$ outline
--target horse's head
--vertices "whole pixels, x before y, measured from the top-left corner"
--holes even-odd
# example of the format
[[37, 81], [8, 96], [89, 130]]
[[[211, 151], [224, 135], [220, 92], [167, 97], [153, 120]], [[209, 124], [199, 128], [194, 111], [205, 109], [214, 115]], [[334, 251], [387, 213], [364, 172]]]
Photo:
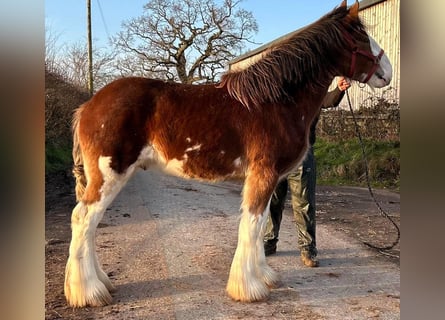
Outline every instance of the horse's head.
[[[370, 87], [380, 88], [389, 84], [392, 78], [392, 65], [383, 50], [371, 36], [369, 36], [361, 23], [358, 16], [359, 8], [359, 4], [357, 1], [349, 8], [348, 13], [344, 21], [345, 30], [343, 36], [348, 46], [347, 51], [350, 58], [345, 61], [349, 62], [345, 66], [345, 75], [352, 79], [363, 83], [367, 83]], [[342, 1], [341, 7], [346, 7], [346, 1]]]

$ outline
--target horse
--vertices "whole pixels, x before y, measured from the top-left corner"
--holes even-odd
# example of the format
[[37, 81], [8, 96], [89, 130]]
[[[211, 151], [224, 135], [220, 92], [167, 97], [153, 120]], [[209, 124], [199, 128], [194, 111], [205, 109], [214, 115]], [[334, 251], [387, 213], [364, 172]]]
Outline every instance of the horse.
[[392, 67], [383, 50], [368, 34], [358, 15], [359, 2], [349, 7], [344, 0], [339, 6], [299, 32], [269, 48], [262, 58], [243, 70], [225, 72], [218, 84], [190, 85], [139, 77], [122, 78], [111, 82], [75, 111], [73, 118], [73, 154], [77, 204], [72, 211], [71, 222], [72, 236], [65, 273], [64, 293], [68, 304], [73, 307], [102, 306], [112, 303], [111, 292], [115, 289], [98, 261], [95, 244], [95, 231], [106, 209], [137, 169], [157, 168], [177, 176], [214, 182], [232, 178], [244, 178], [237, 246], [234, 255], [226, 288], [227, 293], [234, 301], [249, 302], [265, 300], [279, 281], [278, 275], [267, 263], [264, 252], [263, 236], [272, 193], [277, 183], [303, 161], [307, 150], [310, 125], [320, 111], [320, 104], [335, 76], [346, 75], [351, 79], [378, 88], [388, 85], [392, 77]]

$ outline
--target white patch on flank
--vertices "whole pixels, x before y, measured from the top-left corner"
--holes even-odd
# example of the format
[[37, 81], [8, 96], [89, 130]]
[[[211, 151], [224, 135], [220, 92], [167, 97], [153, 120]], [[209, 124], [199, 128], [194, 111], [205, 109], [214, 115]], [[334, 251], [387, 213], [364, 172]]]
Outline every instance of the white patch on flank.
[[156, 161], [156, 162], [160, 161], [160, 157], [158, 152], [156, 151], [154, 146], [146, 146], [146, 147], [142, 149], [138, 158], [137, 162], [141, 162], [142, 163], [148, 160]]
[[193, 146], [186, 149], [185, 148], [185, 152], [195, 151], [199, 151], [202, 145], [203, 144], [197, 144]]
[[101, 127], [102, 130], [104, 128], [104, 124], [102, 124]]
[[[111, 162], [111, 156], [103, 157], [105, 156], [100, 156], [98, 161], [98, 165], [101, 172], [103, 176], [104, 182], [100, 190], [101, 197], [106, 196], [113, 193], [114, 186], [117, 184], [121, 184], [121, 188], [125, 182], [124, 181], [120, 181], [119, 177], [120, 175], [115, 172], [110, 166]], [[105, 199], [100, 198], [104, 201]]]
[[188, 155], [184, 154], [181, 160], [176, 159], [166, 160], [158, 150], [156, 145], [145, 147], [141, 152], [139, 157], [135, 164], [140, 167], [144, 168], [148, 168], [157, 169], [171, 175], [185, 177], [183, 170], [183, 164], [188, 160]]
[[221, 155], [225, 155], [225, 151], [223, 150], [221, 150], [220, 153]]
[[233, 165], [238, 168], [241, 166], [242, 162], [241, 163], [241, 158], [240, 157], [236, 158], [233, 162]]
[[165, 172], [173, 175], [180, 176], [184, 176], [183, 170], [184, 160], [173, 159], [169, 161], [168, 161], [164, 169]]
[[191, 138], [189, 137], [187, 137], [186, 140], [187, 143], [190, 143], [191, 142]]
[[106, 208], [111, 202], [117, 194], [126, 183], [133, 174], [136, 168], [139, 164], [138, 161], [129, 166], [123, 174], [119, 174], [113, 170], [110, 166], [111, 162], [111, 157], [109, 156], [105, 157], [100, 155], [98, 162], [99, 168], [103, 176], [104, 182], [100, 190], [101, 196], [102, 196], [100, 201]]

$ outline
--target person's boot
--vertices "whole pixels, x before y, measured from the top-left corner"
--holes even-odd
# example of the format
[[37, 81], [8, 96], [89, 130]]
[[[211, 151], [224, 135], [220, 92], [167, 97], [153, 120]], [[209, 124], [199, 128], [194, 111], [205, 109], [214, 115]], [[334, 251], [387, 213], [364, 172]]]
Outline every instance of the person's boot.
[[277, 239], [270, 239], [272, 240], [268, 240], [264, 241], [264, 247], [265, 255], [268, 256], [276, 253], [277, 247]]
[[301, 251], [301, 259], [304, 265], [308, 267], [317, 267], [319, 266], [319, 262], [317, 258], [316, 259], [316, 255], [308, 251]]

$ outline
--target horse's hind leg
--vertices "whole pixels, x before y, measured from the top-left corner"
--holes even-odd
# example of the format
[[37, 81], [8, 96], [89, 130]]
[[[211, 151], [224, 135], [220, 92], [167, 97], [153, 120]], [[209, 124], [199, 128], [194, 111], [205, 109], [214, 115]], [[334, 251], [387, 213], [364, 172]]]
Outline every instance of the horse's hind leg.
[[275, 175], [271, 174], [267, 175], [260, 167], [258, 171], [250, 170], [245, 182], [243, 192], [242, 215], [239, 227], [238, 243], [231, 267], [229, 278], [226, 290], [231, 298], [235, 300], [248, 302], [264, 300], [269, 294], [269, 288], [275, 285], [278, 281], [278, 276], [267, 264], [264, 253], [263, 238], [264, 229], [268, 214], [270, 198], [276, 181]]
[[72, 233], [72, 239], [70, 245], [69, 256], [65, 271], [65, 282], [64, 289], [66, 298], [69, 305], [74, 307], [93, 306], [98, 306], [110, 303], [112, 299], [107, 288], [102, 281], [98, 278], [95, 266], [95, 254], [94, 237], [96, 221], [100, 219], [103, 214], [95, 204], [90, 204], [80, 201], [73, 210], [71, 221]]
[[93, 241], [94, 247], [94, 251], [95, 255], [94, 264], [96, 272], [97, 275], [99, 279], [105, 286], [109, 292], [115, 292], [116, 290], [114, 286], [111, 282], [108, 276], [103, 270], [100, 265], [97, 254], [95, 243], [95, 238]]
[[71, 222], [72, 228], [72, 238], [70, 246], [69, 256], [66, 267], [65, 280], [65, 295], [69, 305], [74, 307], [93, 306], [100, 306], [108, 304], [113, 300], [109, 292], [113, 287], [108, 277], [101, 268], [97, 258], [95, 247], [95, 234], [97, 226], [102, 218], [106, 209], [124, 185], [134, 171], [134, 168], [129, 169], [123, 174], [119, 175], [110, 168], [110, 157], [101, 157], [95, 161], [90, 161], [89, 165], [85, 164], [88, 182], [82, 199], [73, 210]]

